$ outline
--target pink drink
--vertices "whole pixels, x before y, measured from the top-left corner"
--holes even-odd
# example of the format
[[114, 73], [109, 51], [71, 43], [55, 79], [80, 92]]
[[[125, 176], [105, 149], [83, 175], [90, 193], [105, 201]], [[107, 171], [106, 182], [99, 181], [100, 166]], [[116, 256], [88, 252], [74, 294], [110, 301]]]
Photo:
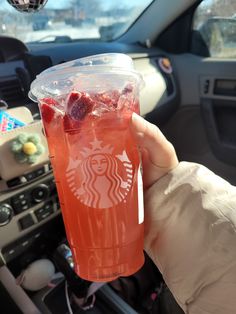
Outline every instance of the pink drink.
[[[107, 68], [97, 70], [95, 65], [88, 71], [84, 71], [83, 67], [77, 69], [83, 73], [83, 81], [80, 77], [72, 89], [65, 94], [51, 97], [38, 97], [49, 148], [52, 165], [57, 184], [59, 197], [68, 240], [74, 257], [75, 270], [80, 277], [92, 281], [111, 281], [118, 277], [131, 275], [141, 267], [144, 261], [143, 250], [143, 219], [142, 196], [139, 186], [140, 175], [139, 170], [140, 166], [139, 153], [129, 128], [130, 119], [133, 111], [139, 113], [138, 90], [140, 77], [134, 72], [118, 68], [114, 72], [110, 73]], [[106, 58], [110, 57], [129, 58], [123, 55], [107, 54]], [[82, 83], [89, 77], [89, 88]], [[106, 78], [102, 83], [98, 81], [98, 77]], [[103, 55], [90, 58], [101, 59]], [[62, 72], [67, 71], [63, 64]], [[60, 74], [58, 69], [58, 79], [60, 82]], [[97, 90], [96, 82], [100, 83]], [[47, 80], [46, 73], [43, 80]]]

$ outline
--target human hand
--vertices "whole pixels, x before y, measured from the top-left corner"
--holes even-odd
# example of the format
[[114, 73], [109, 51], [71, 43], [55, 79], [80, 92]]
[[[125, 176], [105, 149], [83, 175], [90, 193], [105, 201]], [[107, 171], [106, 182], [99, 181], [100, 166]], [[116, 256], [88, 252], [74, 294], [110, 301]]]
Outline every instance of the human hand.
[[148, 188], [154, 183], [167, 173], [178, 165], [178, 159], [176, 155], [175, 150], [172, 144], [167, 140], [158, 127], [150, 123], [135, 113], [133, 113], [130, 127], [133, 134], [141, 150], [142, 156], [143, 171], [143, 175], [144, 189]]
[[[144, 177], [144, 188], [152, 187], [145, 191], [145, 199], [144, 246], [145, 250], [161, 272], [164, 280], [178, 303], [185, 313], [234, 313], [236, 304], [234, 289], [232, 289], [236, 282], [236, 267], [234, 262], [236, 254], [233, 249], [236, 239], [235, 228], [236, 220], [234, 212], [236, 200], [236, 192], [235, 188], [203, 166], [194, 163], [182, 162], [178, 166], [178, 160], [174, 149], [158, 128], [137, 115], [133, 114], [130, 127], [142, 152]], [[155, 184], [161, 177], [164, 178]], [[162, 177], [169, 172], [168, 176]]]
[[[162, 236], [163, 218], [162, 210], [165, 210], [165, 206], [158, 206], [160, 202], [162, 204], [163, 197], [159, 197], [155, 190], [156, 189], [147, 189], [155, 184], [159, 179], [178, 166], [179, 162], [173, 145], [167, 140], [158, 127], [150, 123], [138, 115], [133, 113], [130, 126], [133, 135], [141, 151], [142, 156], [143, 176], [143, 181], [145, 193], [145, 217], [144, 228], [145, 232], [144, 243], [144, 249], [156, 265], [161, 273], [163, 274], [163, 268], [159, 261], [162, 257], [166, 255], [160, 247], [160, 237]], [[167, 215], [170, 213], [167, 210]], [[154, 203], [157, 206], [153, 206]]]

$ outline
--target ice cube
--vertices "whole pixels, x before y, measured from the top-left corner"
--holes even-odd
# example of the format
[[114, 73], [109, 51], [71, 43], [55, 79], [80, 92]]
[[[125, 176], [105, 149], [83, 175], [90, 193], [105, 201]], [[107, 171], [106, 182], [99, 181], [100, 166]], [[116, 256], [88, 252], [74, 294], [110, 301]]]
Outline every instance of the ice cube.
[[108, 105], [104, 103], [96, 103], [94, 106], [92, 111], [91, 114], [92, 115], [99, 117], [103, 114], [111, 111], [114, 111], [114, 108], [113, 107]]

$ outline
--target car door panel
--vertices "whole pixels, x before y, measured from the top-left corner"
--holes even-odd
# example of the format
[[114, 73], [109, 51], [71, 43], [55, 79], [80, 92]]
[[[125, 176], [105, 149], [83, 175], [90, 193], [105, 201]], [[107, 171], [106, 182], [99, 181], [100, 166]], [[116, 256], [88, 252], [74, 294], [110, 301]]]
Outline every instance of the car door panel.
[[[176, 75], [180, 89], [181, 99], [179, 109], [166, 125], [163, 129], [169, 140], [173, 142], [180, 160], [185, 160], [198, 162], [205, 165], [234, 184], [236, 184], [236, 97], [235, 93], [236, 89], [236, 59], [228, 60], [199, 57], [191, 54], [183, 54], [170, 57], [175, 65]], [[219, 82], [223, 83], [219, 86]]]

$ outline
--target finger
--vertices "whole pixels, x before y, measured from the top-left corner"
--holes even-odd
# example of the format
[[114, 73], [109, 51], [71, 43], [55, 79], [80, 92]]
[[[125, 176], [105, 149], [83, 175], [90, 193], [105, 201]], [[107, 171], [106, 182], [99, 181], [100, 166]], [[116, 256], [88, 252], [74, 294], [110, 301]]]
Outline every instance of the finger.
[[152, 124], [147, 121], [138, 115], [134, 113], [132, 116], [131, 127], [132, 132], [137, 140], [140, 147], [147, 150], [151, 163], [156, 166], [162, 168], [170, 168], [175, 167], [178, 162], [175, 151], [172, 145], [165, 137], [159, 129], [159, 128]]
[[156, 166], [153, 166], [153, 165], [150, 161], [149, 155], [147, 150], [145, 149], [140, 149], [141, 154], [142, 158], [142, 168], [143, 186], [144, 190], [148, 189], [159, 177], [159, 174], [156, 173]]

